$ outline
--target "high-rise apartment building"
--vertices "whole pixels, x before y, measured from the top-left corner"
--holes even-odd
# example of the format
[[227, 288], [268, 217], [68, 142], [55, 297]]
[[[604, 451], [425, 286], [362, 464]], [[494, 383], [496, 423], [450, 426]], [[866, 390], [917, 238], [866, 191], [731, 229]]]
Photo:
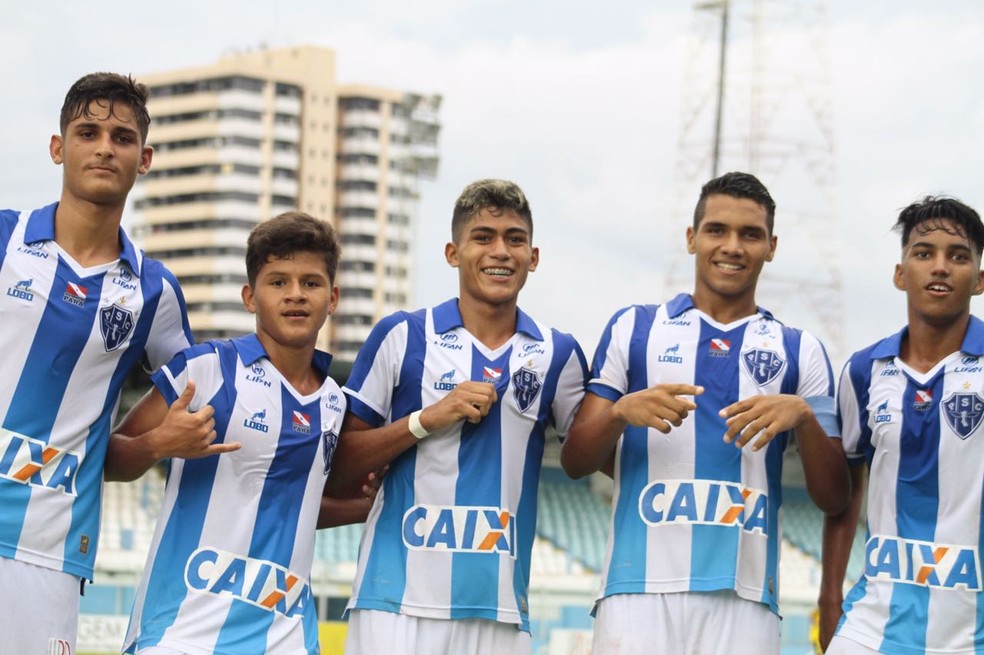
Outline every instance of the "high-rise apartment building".
[[179, 279], [187, 301], [191, 326], [198, 341], [252, 332], [254, 318], [243, 309], [239, 292], [246, 281], [244, 258], [247, 235], [256, 224], [294, 208], [333, 222], [342, 242], [343, 254], [337, 281], [343, 293], [339, 308], [326, 325], [322, 344], [343, 360], [351, 360], [378, 318], [412, 303], [412, 253], [419, 180], [436, 174], [439, 97], [359, 85], [341, 85], [336, 82], [334, 52], [324, 48], [300, 47], [280, 50], [263, 50], [227, 56], [214, 65], [141, 76], [140, 80], [150, 87], [151, 132], [148, 140], [155, 150], [151, 171], [137, 182], [132, 234], [150, 256], [163, 260]]

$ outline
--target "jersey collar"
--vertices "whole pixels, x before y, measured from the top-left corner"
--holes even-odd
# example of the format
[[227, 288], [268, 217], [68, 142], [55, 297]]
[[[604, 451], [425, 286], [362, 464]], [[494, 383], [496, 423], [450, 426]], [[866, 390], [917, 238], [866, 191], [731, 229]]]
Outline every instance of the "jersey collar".
[[[33, 211], [28, 219], [24, 235], [24, 241], [25, 245], [43, 241], [52, 241], [55, 237], [55, 212], [59, 203], [55, 202], [47, 206]], [[119, 259], [127, 264], [133, 272], [139, 277], [141, 273], [140, 258], [135, 247], [120, 226], [118, 233], [120, 242], [122, 246]]]
[[[435, 333], [442, 334], [456, 328], [464, 328], [458, 305], [458, 298], [453, 298], [432, 309]], [[517, 307], [516, 331], [524, 334], [537, 341], [544, 341], [543, 336], [534, 320]]]
[[[267, 352], [255, 333], [231, 339], [244, 366], [249, 366], [262, 358], [268, 358]], [[314, 350], [312, 366], [327, 379], [332, 356], [326, 351]]]
[[[695, 308], [693, 301], [692, 295], [688, 293], [681, 293], [665, 304], [669, 318], [675, 318], [687, 311]], [[758, 313], [767, 318], [775, 320], [771, 312], [761, 307], [756, 307]]]
[[[961, 346], [961, 352], [978, 357], [984, 355], [984, 322], [971, 314], [967, 330]], [[899, 356], [901, 352], [901, 345], [908, 332], [907, 326], [896, 333], [878, 343], [871, 351], [871, 359], [885, 359]]]

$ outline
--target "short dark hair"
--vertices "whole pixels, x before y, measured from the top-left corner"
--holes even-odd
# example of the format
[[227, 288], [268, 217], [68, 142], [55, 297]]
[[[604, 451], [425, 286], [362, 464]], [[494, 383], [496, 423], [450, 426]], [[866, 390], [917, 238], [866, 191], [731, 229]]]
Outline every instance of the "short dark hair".
[[329, 224], [300, 211], [290, 211], [279, 215], [255, 227], [250, 234], [247, 241], [246, 265], [249, 285], [253, 287], [262, 266], [272, 259], [288, 259], [298, 252], [310, 252], [323, 256], [330, 282], [334, 284], [341, 248], [334, 230]]
[[527, 223], [532, 238], [533, 227], [532, 214], [528, 200], [519, 186], [510, 181], [494, 179], [482, 179], [469, 184], [461, 193], [455, 203], [452, 220], [452, 240], [457, 242], [464, 224], [477, 213], [484, 209], [495, 215], [511, 211], [515, 213]]
[[[902, 209], [893, 229], [900, 233], [903, 248], [908, 244], [910, 235], [913, 229], [926, 223], [932, 224], [920, 229], [921, 233], [941, 229], [948, 233], [966, 237], [972, 244], [979, 259], [984, 251], [984, 225], [977, 211], [957, 199], [946, 196], [927, 196]], [[945, 223], [948, 219], [956, 228]]]
[[109, 113], [113, 114], [116, 102], [126, 103], [131, 109], [136, 120], [142, 144], [146, 143], [151, 120], [146, 105], [149, 91], [146, 86], [135, 81], [131, 76], [105, 72], [87, 74], [75, 82], [67, 93], [60, 113], [60, 130], [63, 137], [70, 122], [82, 116], [91, 118], [90, 106], [93, 101], [102, 100], [109, 102]]
[[740, 172], [730, 172], [708, 181], [702, 188], [694, 212], [693, 227], [695, 232], [704, 216], [707, 198], [712, 195], [719, 194], [727, 195], [739, 199], [749, 199], [757, 203], [765, 209], [769, 234], [773, 233], [775, 211], [776, 205], [768, 190], [757, 177], [751, 174]]

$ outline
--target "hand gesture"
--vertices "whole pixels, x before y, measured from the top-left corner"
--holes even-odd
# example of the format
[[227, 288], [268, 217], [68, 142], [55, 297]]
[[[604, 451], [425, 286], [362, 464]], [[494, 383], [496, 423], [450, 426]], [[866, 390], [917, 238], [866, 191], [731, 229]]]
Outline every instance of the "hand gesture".
[[497, 394], [493, 385], [489, 383], [472, 381], [467, 381], [458, 384], [453, 390], [438, 402], [425, 408], [420, 416], [421, 425], [426, 429], [432, 432], [450, 427], [462, 421], [477, 423], [488, 414], [492, 406], [497, 400]]
[[212, 444], [218, 435], [215, 430], [214, 409], [209, 404], [196, 411], [191, 411], [189, 407], [195, 392], [194, 382], [189, 381], [185, 389], [169, 408], [161, 424], [154, 431], [154, 439], [159, 459], [170, 457], [177, 457], [191, 459], [235, 451], [241, 447], [241, 443], [228, 443]]
[[625, 395], [616, 402], [613, 407], [617, 417], [629, 424], [635, 426], [651, 427], [667, 435], [674, 426], [679, 427], [692, 410], [696, 409], [696, 404], [689, 396], [696, 396], [703, 393], [703, 387], [687, 384], [659, 384], [647, 389]]
[[721, 410], [718, 415], [726, 419], [727, 430], [724, 436], [724, 442], [733, 443], [739, 448], [743, 447], [758, 435], [752, 446], [752, 451], [757, 451], [764, 447], [777, 435], [785, 431], [796, 429], [813, 411], [802, 397], [786, 394], [762, 395], [753, 396], [737, 402]]

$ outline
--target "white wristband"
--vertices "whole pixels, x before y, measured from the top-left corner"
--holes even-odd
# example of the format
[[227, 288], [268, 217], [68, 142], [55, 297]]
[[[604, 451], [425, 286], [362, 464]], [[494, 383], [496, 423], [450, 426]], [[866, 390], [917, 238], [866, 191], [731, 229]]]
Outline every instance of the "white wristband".
[[413, 411], [409, 416], [409, 429], [415, 438], [422, 439], [430, 435], [430, 431], [423, 427], [420, 421], [420, 417], [422, 410]]

